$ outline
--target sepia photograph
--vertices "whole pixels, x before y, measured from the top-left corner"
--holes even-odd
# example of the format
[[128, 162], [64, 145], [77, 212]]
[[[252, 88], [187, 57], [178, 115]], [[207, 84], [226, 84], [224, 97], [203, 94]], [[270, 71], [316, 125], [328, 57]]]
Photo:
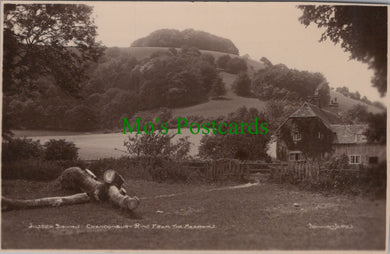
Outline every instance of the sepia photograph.
[[1, 72], [2, 95], [1, 198], [1, 250], [134, 251], [328, 251], [376, 251], [386, 254], [388, 247], [387, 180], [387, 109], [390, 100], [387, 93], [388, 5], [375, 4], [280, 2], [235, 2], [51, 1], [1, 1]]

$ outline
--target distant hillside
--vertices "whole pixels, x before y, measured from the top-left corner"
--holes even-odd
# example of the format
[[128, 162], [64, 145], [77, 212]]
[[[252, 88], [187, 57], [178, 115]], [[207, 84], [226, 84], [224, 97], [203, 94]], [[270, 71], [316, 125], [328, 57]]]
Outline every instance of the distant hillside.
[[211, 100], [205, 103], [200, 104], [188, 107], [172, 109], [173, 117], [178, 117], [180, 116], [185, 117], [193, 115], [201, 116], [206, 117], [217, 117], [221, 115], [227, 115], [227, 114], [235, 111], [239, 108], [243, 106], [256, 108], [260, 110], [264, 109], [265, 102], [255, 98], [247, 98], [236, 95], [231, 89], [233, 83], [237, 76], [238, 75], [231, 74], [224, 72], [220, 72], [220, 76], [224, 82], [227, 92], [223, 99], [219, 100]]
[[194, 47], [203, 50], [209, 50], [216, 51], [238, 55], [239, 53], [237, 48], [231, 40], [214, 35], [203, 31], [199, 31], [192, 29], [188, 29], [181, 31], [174, 29], [161, 29], [153, 32], [149, 35], [145, 37], [139, 39], [135, 41], [130, 45], [133, 47], [169, 47], [180, 48], [184, 46], [189, 47]]
[[331, 99], [337, 98], [337, 101], [339, 105], [338, 108], [328, 108], [329, 110], [336, 111], [334, 110], [341, 111], [347, 111], [353, 108], [353, 106], [358, 105], [363, 105], [367, 107], [368, 112], [375, 113], [380, 113], [384, 110], [373, 105], [369, 105], [361, 101], [357, 100], [347, 97], [340, 93], [336, 92], [332, 89], [330, 92]]
[[[173, 115], [175, 117], [180, 117], [178, 116], [187, 117], [193, 115], [201, 116], [206, 117], [217, 117], [221, 115], [225, 115], [234, 111], [243, 106], [256, 108], [260, 110], [264, 109], [266, 102], [255, 98], [247, 98], [239, 96], [234, 93], [231, 88], [233, 83], [237, 76], [238, 75], [231, 74], [224, 72], [220, 72], [220, 76], [223, 80], [225, 84], [227, 92], [225, 96], [223, 96], [227, 99], [219, 100], [211, 100], [207, 102], [192, 106], [180, 108], [172, 109]], [[372, 105], [368, 105], [363, 102], [346, 97], [343, 95], [334, 91], [330, 91], [330, 95], [332, 99], [336, 98], [339, 103], [339, 107], [335, 108], [327, 108], [327, 109], [337, 113], [344, 112], [349, 110], [355, 105], [359, 104], [367, 106], [367, 111], [374, 113], [379, 113], [383, 111], [383, 110]]]

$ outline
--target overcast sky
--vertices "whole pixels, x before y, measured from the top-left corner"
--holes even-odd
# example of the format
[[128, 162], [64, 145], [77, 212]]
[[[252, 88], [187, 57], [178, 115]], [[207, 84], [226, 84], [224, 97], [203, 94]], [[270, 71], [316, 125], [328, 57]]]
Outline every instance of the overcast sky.
[[319, 39], [323, 31], [312, 25], [307, 28], [298, 21], [301, 11], [290, 3], [256, 3], [252, 2], [232, 3], [225, 2], [221, 3], [159, 2], [94, 2], [95, 21], [99, 32], [98, 38], [106, 46], [128, 47], [136, 39], [146, 36], [157, 29], [168, 28], [183, 30], [189, 28], [205, 31], [231, 40], [240, 51], [240, 55], [249, 54], [251, 58], [258, 60], [263, 56], [268, 58], [273, 64], [282, 63], [291, 68], [323, 73], [332, 87], [346, 86], [352, 91], [358, 91], [370, 99], [385, 102], [385, 98], [380, 98], [378, 91], [372, 87], [370, 80], [373, 72], [367, 69], [367, 65], [349, 59], [349, 53], [342, 50], [339, 45], [335, 45], [328, 41], [319, 43]]

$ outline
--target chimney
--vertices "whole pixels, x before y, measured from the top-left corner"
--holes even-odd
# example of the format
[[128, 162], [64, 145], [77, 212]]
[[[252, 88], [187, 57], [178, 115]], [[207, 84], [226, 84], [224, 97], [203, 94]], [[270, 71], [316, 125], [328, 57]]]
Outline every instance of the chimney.
[[320, 98], [317, 94], [313, 96], [310, 96], [308, 101], [310, 101], [308, 102], [319, 107], [320, 109], [321, 107]]

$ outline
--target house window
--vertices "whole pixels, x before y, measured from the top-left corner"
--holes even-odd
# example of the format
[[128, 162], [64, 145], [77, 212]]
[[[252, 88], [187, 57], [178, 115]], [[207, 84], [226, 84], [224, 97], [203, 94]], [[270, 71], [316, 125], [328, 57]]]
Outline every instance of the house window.
[[376, 157], [369, 157], [369, 164], [377, 164], [378, 162], [378, 157], [374, 156]]
[[322, 135], [321, 137], [321, 132], [318, 132], [318, 139], [321, 139]]
[[352, 155], [351, 154], [349, 163], [352, 164], [361, 164], [361, 156], [359, 155]]
[[300, 141], [302, 137], [301, 138], [301, 133], [297, 131], [293, 133], [293, 141]]
[[292, 161], [301, 161], [303, 160], [302, 153], [300, 152], [290, 152], [289, 155], [289, 160]]

